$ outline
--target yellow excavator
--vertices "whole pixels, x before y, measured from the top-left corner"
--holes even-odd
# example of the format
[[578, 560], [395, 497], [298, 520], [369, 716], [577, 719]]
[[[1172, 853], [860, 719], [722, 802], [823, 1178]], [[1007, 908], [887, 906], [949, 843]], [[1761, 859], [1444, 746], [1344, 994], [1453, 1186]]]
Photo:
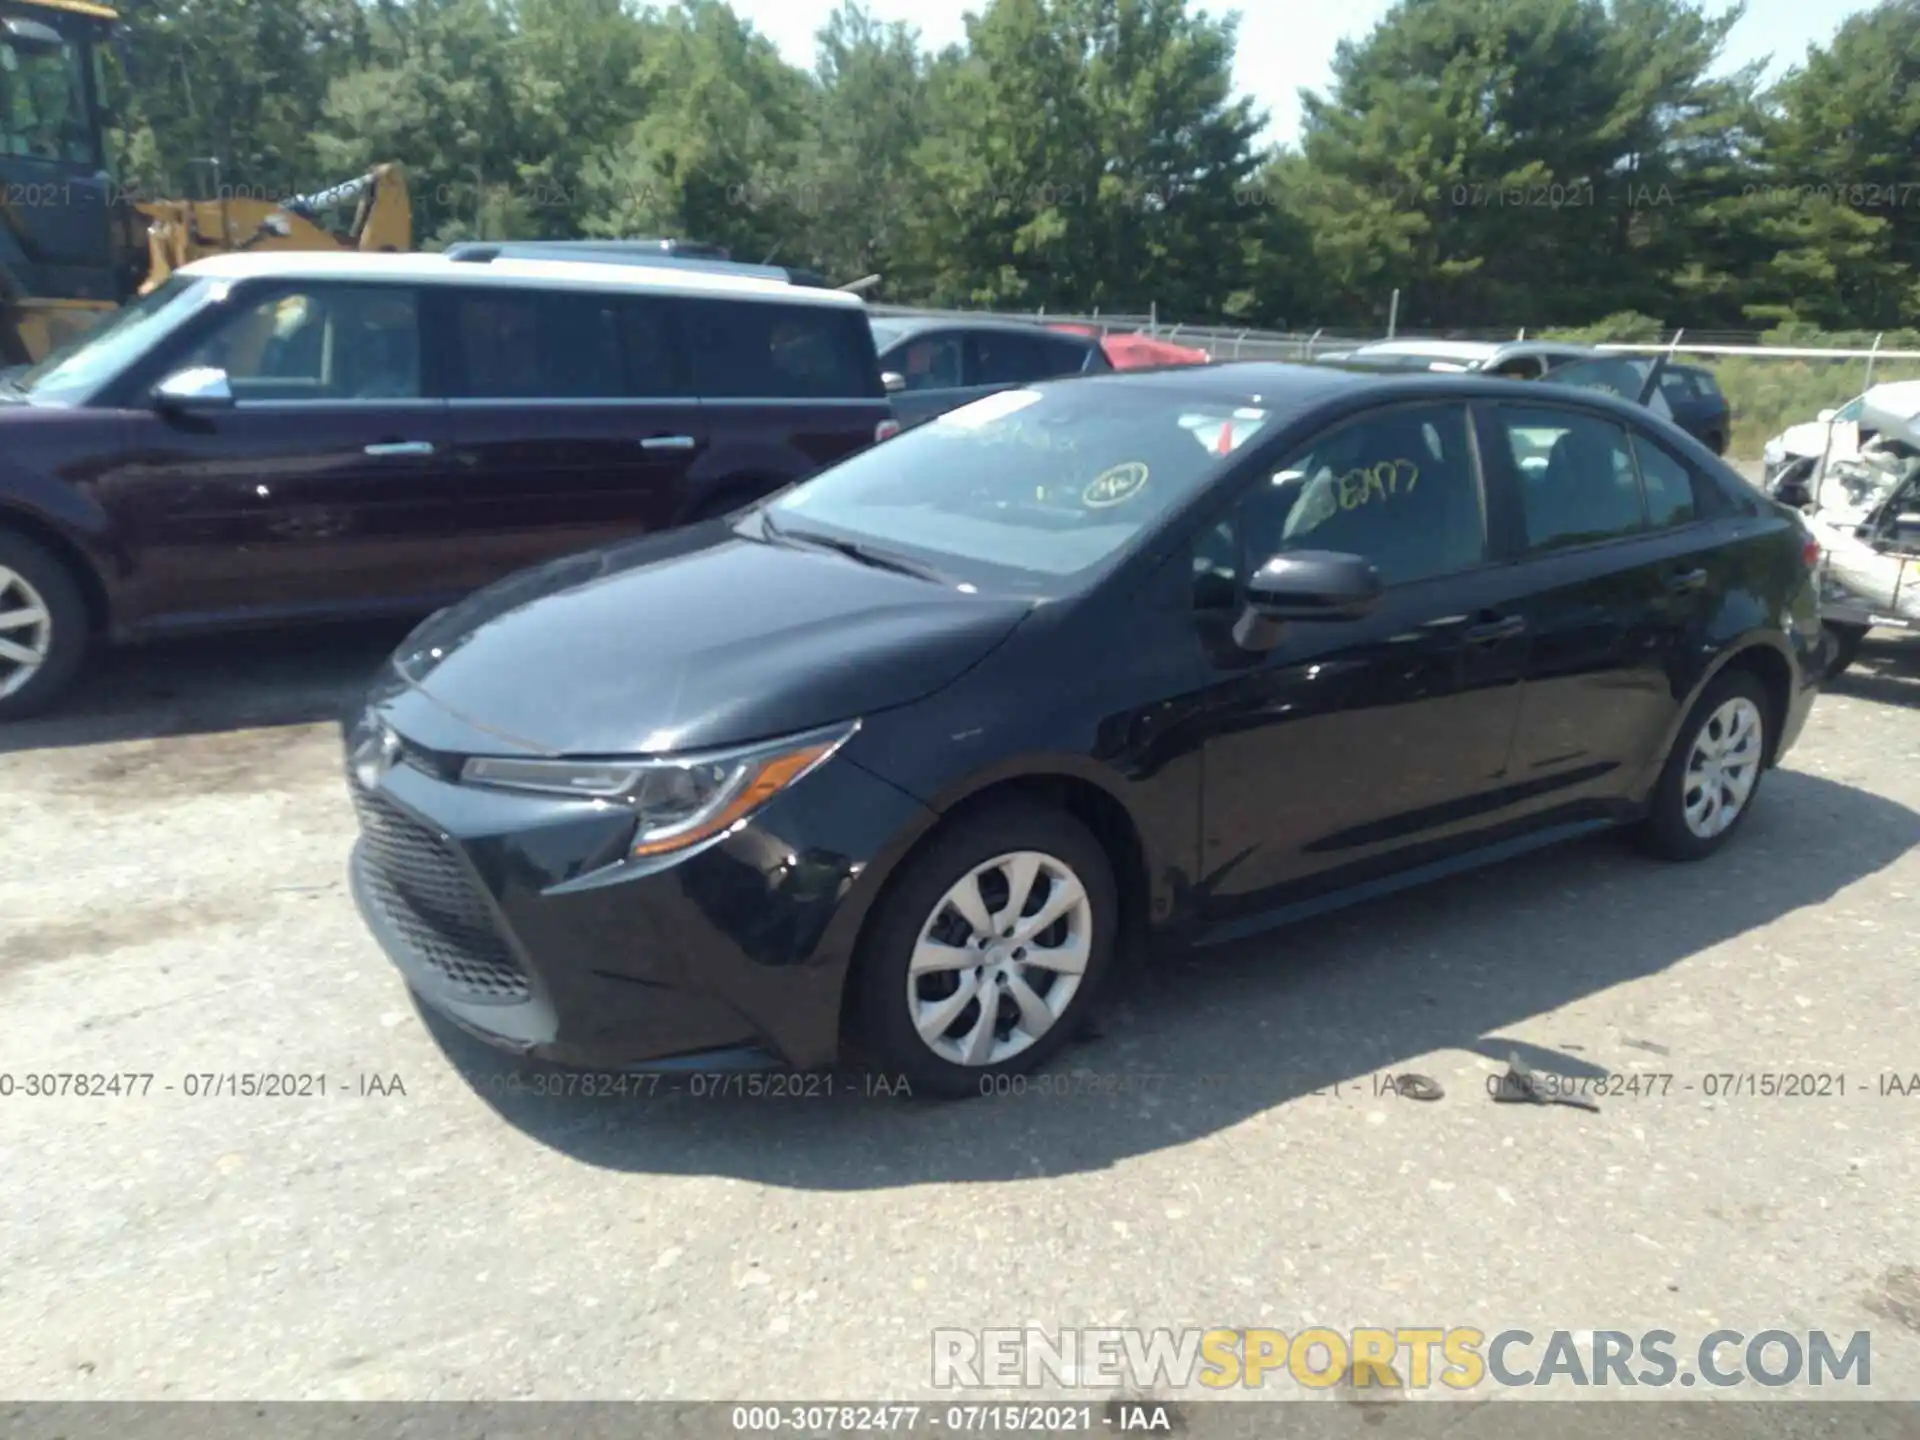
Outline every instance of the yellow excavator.
[[[105, 313], [162, 283], [173, 270], [203, 256], [238, 250], [411, 250], [411, 205], [402, 169], [389, 163], [344, 184], [278, 201], [236, 196], [215, 171], [213, 200], [151, 200], [128, 197], [114, 182], [106, 167], [104, 53], [114, 39], [119, 17], [113, 9], [89, 0], [0, 0], [0, 366], [29, 363], [86, 331]], [[329, 228], [327, 219], [353, 207], [344, 228]]]

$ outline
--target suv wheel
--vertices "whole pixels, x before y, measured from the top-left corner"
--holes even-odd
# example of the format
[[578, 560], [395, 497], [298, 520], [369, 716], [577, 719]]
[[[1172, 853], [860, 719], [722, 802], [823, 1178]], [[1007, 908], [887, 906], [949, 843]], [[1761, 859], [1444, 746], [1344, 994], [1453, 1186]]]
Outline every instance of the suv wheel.
[[1688, 717], [1653, 794], [1649, 812], [1639, 834], [1644, 847], [1661, 858], [1682, 861], [1701, 860], [1720, 848], [1749, 813], [1761, 783], [1767, 751], [1768, 699], [1758, 678], [1744, 669], [1725, 674], [1711, 684]]
[[935, 837], [907, 866], [864, 945], [859, 977], [865, 1036], [881, 1066], [906, 1077], [912, 1087], [950, 1098], [988, 1093], [996, 1078], [1029, 1072], [1043, 1064], [1076, 1034], [1110, 965], [1117, 930], [1118, 900], [1110, 864], [1101, 844], [1079, 822], [1063, 812], [1022, 802], [995, 806], [963, 819]]
[[21, 536], [0, 531], [0, 721], [22, 719], [47, 707], [67, 688], [77, 674], [89, 643], [89, 628], [84, 597], [67, 567], [42, 547]]

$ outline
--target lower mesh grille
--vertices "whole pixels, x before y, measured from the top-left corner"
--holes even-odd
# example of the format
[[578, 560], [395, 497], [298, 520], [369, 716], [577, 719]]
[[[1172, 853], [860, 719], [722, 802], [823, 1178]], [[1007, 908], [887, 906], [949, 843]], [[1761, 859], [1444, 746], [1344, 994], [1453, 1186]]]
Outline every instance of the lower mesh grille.
[[509, 1003], [529, 998], [528, 980], [495, 926], [484, 901], [457, 858], [432, 834], [385, 798], [349, 782], [363, 837], [357, 862], [369, 896], [412, 953], [467, 999]]

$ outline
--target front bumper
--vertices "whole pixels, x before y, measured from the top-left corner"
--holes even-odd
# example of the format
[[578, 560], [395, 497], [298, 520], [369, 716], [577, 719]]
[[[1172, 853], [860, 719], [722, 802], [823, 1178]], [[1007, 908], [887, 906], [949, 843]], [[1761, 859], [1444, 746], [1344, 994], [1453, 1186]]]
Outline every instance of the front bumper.
[[[874, 855], [926, 815], [918, 803], [841, 757], [808, 775], [726, 836], [683, 855], [641, 862], [626, 859], [633, 815], [619, 804], [498, 792], [460, 784], [453, 760], [412, 749], [376, 776], [347, 771], [362, 830], [351, 861], [353, 895], [370, 930], [423, 1003], [489, 1044], [536, 1060], [592, 1069], [746, 1068], [773, 1062], [807, 1068], [832, 1062], [838, 1050], [842, 988], [859, 924], [875, 885], [861, 882]], [[349, 755], [364, 751], [365, 718], [348, 735]]]

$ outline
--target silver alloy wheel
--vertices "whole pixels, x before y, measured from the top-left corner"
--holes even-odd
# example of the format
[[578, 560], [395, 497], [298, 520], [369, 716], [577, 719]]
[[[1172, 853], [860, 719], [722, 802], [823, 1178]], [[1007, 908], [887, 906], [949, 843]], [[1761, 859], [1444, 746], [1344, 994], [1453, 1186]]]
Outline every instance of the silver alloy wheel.
[[1081, 985], [1092, 951], [1092, 906], [1084, 885], [1068, 864], [1038, 851], [1018, 851], [997, 856], [972, 869], [946, 892], [923, 925], [908, 968], [906, 998], [913, 1026], [931, 1051], [948, 1062], [973, 1068], [998, 1064], [1023, 1053], [1053, 1028]]
[[1725, 832], [1741, 814], [1756, 784], [1762, 756], [1762, 717], [1753, 700], [1738, 695], [1716, 708], [1696, 734], [1681, 791], [1686, 824], [1695, 836], [1708, 840]]
[[6, 566], [0, 566], [0, 698], [8, 697], [23, 688], [46, 662], [52, 646], [52, 618], [43, 598], [24, 576]]

